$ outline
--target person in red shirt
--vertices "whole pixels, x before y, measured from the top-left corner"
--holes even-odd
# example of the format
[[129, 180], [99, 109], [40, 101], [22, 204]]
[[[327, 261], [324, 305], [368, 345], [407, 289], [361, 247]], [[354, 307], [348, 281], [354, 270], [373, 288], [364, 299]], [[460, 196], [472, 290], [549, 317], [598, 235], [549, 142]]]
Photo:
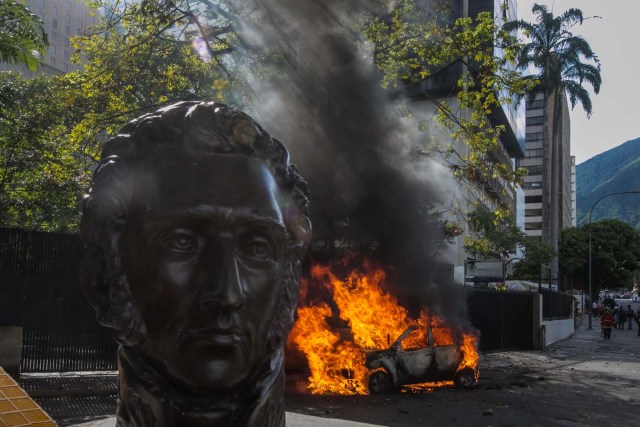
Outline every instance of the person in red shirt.
[[615, 323], [614, 318], [609, 309], [606, 309], [600, 320], [601, 324], [601, 328], [603, 329], [604, 335], [604, 339], [610, 339], [611, 337], [611, 333], [614, 323]]

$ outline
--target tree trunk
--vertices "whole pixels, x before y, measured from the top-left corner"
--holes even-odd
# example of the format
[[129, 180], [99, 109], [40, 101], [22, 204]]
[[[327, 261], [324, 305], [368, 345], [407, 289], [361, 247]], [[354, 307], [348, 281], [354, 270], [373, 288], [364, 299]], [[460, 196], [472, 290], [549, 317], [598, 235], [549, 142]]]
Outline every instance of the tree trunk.
[[[553, 93], [549, 94], [545, 93], [544, 98], [543, 147], [543, 162], [542, 209], [542, 233], [541, 241], [553, 248], [553, 242], [551, 228], [553, 213], [554, 212], [552, 200], [553, 196], [554, 160], [554, 120], [556, 105], [555, 105]], [[542, 277], [548, 277], [547, 270], [542, 264], [540, 267]]]
[[555, 90], [550, 98], [553, 105], [552, 109], [551, 142], [551, 189], [549, 238], [551, 247], [555, 253], [551, 260], [551, 282], [557, 285], [559, 273], [558, 268], [558, 256], [560, 228], [560, 220], [562, 211], [561, 206], [561, 190], [562, 162], [560, 146], [560, 140], [562, 136], [562, 125], [561, 120], [562, 112], [561, 99], [562, 99], [560, 90]]

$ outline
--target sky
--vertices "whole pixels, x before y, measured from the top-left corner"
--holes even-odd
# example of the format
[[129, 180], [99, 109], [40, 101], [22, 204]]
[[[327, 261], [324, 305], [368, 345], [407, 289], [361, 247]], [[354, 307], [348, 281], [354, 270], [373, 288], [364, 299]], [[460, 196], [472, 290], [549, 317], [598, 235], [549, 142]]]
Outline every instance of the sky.
[[556, 16], [571, 8], [577, 8], [582, 10], [584, 17], [598, 16], [602, 18], [586, 19], [582, 25], [575, 26], [572, 32], [585, 38], [601, 61], [602, 86], [599, 95], [592, 94], [593, 114], [589, 120], [579, 104], [571, 112], [571, 152], [576, 158], [576, 164], [580, 164], [596, 155], [622, 144], [626, 141], [640, 137], [640, 57], [640, 49], [637, 44], [640, 39], [640, 0], [517, 0], [517, 13], [519, 18], [531, 22], [535, 19], [531, 9], [534, 3], [545, 4]]

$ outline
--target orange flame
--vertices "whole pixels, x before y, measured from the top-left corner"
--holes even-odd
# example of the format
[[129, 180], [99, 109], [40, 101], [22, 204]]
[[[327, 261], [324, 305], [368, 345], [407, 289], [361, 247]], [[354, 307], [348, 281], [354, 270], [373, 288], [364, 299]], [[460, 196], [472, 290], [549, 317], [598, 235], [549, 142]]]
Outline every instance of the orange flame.
[[[409, 326], [417, 329], [402, 342], [404, 350], [427, 347], [427, 325], [431, 326], [434, 346], [451, 345], [455, 343], [453, 330], [440, 318], [423, 310], [417, 319], [411, 318], [407, 309], [398, 304], [397, 299], [383, 290], [387, 275], [384, 269], [364, 262], [362, 268], [352, 270], [341, 280], [330, 266], [317, 264], [311, 267], [311, 280], [329, 291], [338, 316], [349, 328], [332, 328], [329, 323], [336, 323], [337, 320], [331, 307], [325, 303], [314, 305], [301, 305], [297, 312], [297, 317], [288, 342], [304, 353], [310, 368], [309, 389], [314, 394], [331, 393], [350, 395], [355, 394], [367, 394], [367, 379], [370, 373], [365, 364], [365, 350], [388, 348]], [[467, 367], [476, 368], [478, 359], [477, 349], [477, 337], [457, 331], [463, 339], [459, 350], [465, 353], [457, 371]], [[429, 387], [448, 385], [452, 382], [429, 383]], [[305, 280], [302, 287], [308, 287], [309, 283]], [[303, 289], [304, 296], [310, 289]]]
[[475, 370], [475, 379], [478, 380], [479, 372], [476, 370], [479, 358], [477, 351], [478, 344], [478, 340], [477, 336], [469, 334], [463, 334], [463, 341], [461, 346], [461, 350], [463, 357], [457, 369], [457, 373], [458, 372], [467, 367], [471, 368]]

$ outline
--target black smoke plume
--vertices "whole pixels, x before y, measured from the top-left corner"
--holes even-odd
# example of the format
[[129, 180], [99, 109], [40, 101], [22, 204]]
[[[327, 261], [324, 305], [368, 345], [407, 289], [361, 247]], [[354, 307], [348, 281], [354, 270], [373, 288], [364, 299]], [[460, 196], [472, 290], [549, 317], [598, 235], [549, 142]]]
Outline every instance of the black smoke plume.
[[418, 154], [419, 136], [406, 125], [387, 92], [380, 89], [373, 62], [353, 29], [364, 14], [384, 14], [375, 0], [252, 0], [235, 3], [238, 10], [252, 10], [237, 23], [247, 50], [280, 59], [279, 78], [260, 81], [255, 77], [250, 83], [255, 94], [251, 113], [272, 134], [289, 147], [294, 162], [309, 182], [312, 202], [312, 217], [316, 247], [332, 253], [335, 247], [348, 242], [374, 250], [379, 259], [393, 266], [400, 288], [393, 291], [403, 300], [423, 304], [447, 317], [457, 317], [457, 304], [442, 295], [443, 279], [437, 279], [434, 242], [441, 240], [440, 229], [428, 210], [443, 200], [443, 182], [437, 182], [443, 168], [434, 162], [423, 159]]

